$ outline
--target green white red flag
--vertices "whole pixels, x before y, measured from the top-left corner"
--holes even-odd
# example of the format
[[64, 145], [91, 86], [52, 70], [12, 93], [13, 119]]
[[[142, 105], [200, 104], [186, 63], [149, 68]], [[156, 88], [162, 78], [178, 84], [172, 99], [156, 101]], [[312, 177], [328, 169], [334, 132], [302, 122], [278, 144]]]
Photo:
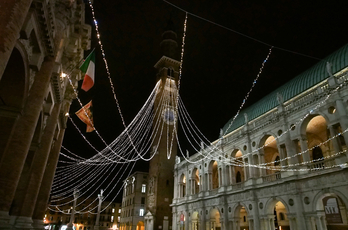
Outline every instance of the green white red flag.
[[84, 62], [81, 66], [80, 69], [85, 75], [81, 88], [82, 89], [87, 92], [87, 91], [93, 87], [95, 79], [95, 51], [93, 50], [87, 57]]

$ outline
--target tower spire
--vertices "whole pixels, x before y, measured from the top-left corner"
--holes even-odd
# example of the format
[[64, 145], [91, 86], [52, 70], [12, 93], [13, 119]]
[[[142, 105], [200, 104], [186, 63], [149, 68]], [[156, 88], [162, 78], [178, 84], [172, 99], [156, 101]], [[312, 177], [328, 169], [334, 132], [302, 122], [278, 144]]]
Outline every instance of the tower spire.
[[169, 58], [178, 59], [177, 54], [178, 43], [177, 42], [177, 34], [175, 33], [175, 29], [174, 24], [171, 18], [172, 17], [170, 17], [167, 22], [167, 24], [162, 35], [162, 41], [160, 44], [161, 51], [162, 55], [169, 57]]

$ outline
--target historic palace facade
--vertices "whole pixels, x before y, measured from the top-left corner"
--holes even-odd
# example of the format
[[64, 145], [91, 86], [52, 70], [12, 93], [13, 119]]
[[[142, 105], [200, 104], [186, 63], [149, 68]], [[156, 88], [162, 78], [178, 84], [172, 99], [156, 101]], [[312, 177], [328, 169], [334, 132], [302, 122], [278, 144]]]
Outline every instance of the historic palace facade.
[[73, 84], [77, 85], [77, 81], [81, 79], [81, 74], [78, 69], [80, 61], [84, 58], [84, 51], [90, 49], [91, 26], [85, 24], [85, 5], [82, 0], [0, 0], [0, 7], [0, 150], [0, 229], [43, 229], [43, 220], [63, 138], [67, 119], [65, 115], [69, 110], [71, 101], [75, 96], [73, 89], [69, 83], [67, 76], [71, 78]]
[[173, 204], [173, 230], [216, 230], [221, 229], [248, 230], [319, 230], [348, 229], [347, 213], [348, 207], [348, 170], [347, 166], [348, 122], [348, 44], [322, 61], [249, 107], [243, 110], [233, 123], [231, 119], [221, 131], [221, 137], [189, 158], [189, 162], [178, 158], [174, 169], [175, 185]]

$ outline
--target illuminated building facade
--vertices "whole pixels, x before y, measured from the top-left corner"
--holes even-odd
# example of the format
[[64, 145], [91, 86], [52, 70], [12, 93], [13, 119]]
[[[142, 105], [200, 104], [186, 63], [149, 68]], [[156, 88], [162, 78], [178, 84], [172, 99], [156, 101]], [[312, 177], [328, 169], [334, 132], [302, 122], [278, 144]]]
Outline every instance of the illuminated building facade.
[[189, 158], [190, 162], [178, 159], [175, 168], [175, 184], [173, 206], [173, 230], [217, 230], [221, 229], [246, 230], [323, 230], [348, 229], [348, 170], [347, 166], [348, 122], [348, 58], [348, 44], [322, 61], [249, 107], [242, 110], [235, 120], [231, 119], [223, 128], [219, 139], [199, 151]]

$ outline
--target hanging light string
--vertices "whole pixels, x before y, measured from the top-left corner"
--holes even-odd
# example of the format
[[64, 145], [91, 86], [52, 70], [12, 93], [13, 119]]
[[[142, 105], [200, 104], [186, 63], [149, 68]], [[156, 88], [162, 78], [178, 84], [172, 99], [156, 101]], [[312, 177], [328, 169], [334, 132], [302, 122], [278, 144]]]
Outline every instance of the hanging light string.
[[[340, 83], [340, 85], [327, 95], [325, 99], [318, 104], [315, 108], [310, 110], [305, 116], [296, 123], [296, 126], [300, 123], [317, 109], [324, 104], [327, 99], [340, 88], [344, 85]], [[209, 154], [205, 155], [202, 155], [203, 158], [198, 160], [199, 161], [192, 161], [186, 157], [184, 153], [182, 153], [182, 154], [185, 159], [186, 160], [191, 163], [197, 163], [209, 157]], [[220, 152], [219, 156], [223, 157], [228, 162], [230, 162], [231, 158], [225, 158], [224, 153], [220, 150], [216, 148], [211, 146], [206, 146], [210, 148], [215, 148], [215, 152], [216, 151]], [[290, 156], [285, 159], [281, 159], [280, 161], [288, 160], [289, 159], [296, 156], [301, 155], [305, 152], [310, 150], [312, 149], [307, 149], [309, 150], [304, 150], [303, 152], [299, 153], [294, 156]], [[184, 110], [187, 109], [183, 106], [180, 106], [180, 114], [184, 114], [185, 117], [187, 113], [188, 112]], [[323, 144], [335, 138], [336, 138], [346, 132], [347, 130], [344, 131], [332, 137], [324, 143], [321, 144]], [[265, 143], [265, 145], [252, 152], [254, 152], [259, 150], [269, 145], [271, 143]], [[186, 136], [186, 139], [191, 140], [188, 136], [185, 131], [185, 127], [183, 127], [184, 132]], [[312, 163], [315, 161], [311, 161], [309, 162], [305, 162], [304, 164]], [[259, 165], [252, 165], [248, 165], [252, 167], [256, 167]], [[267, 163], [270, 164], [278, 162], [279, 161], [276, 161], [272, 162]], [[181, 100], [179, 104], [179, 105], [183, 105]], [[186, 122], [181, 121], [182, 124], [186, 124]], [[217, 158], [215, 157], [211, 157], [211, 159]], [[195, 123], [191, 120], [192, 124], [194, 124]], [[281, 138], [280, 137], [280, 136], [276, 138], [275, 139]], [[287, 131], [291, 131], [291, 128], [288, 130]], [[199, 152], [196, 148], [195, 151]], [[193, 147], [194, 145], [190, 142]], [[233, 160], [237, 159], [238, 158], [234, 158]], [[181, 118], [181, 116], [178, 117]], [[198, 143], [197, 140], [196, 143]], [[263, 165], [260, 166], [263, 167]], [[283, 135], [285, 134], [284, 132]], [[211, 150], [210, 153], [212, 152]], [[252, 153], [247, 153], [250, 154]]]
[[[182, 71], [183, 65], [183, 60], [184, 54], [185, 42], [187, 26], [187, 21], [188, 15], [186, 11], [184, 23], [184, 27], [182, 41], [181, 49], [180, 62], [179, 70], [178, 85], [177, 90], [175, 90], [176, 94], [176, 97], [174, 105], [175, 106], [174, 119], [174, 126], [173, 126], [171, 142], [170, 146], [170, 150], [174, 149], [173, 148], [175, 133], [176, 131], [177, 133], [177, 123], [176, 125], [177, 120], [176, 117], [179, 111], [178, 110], [179, 93], [181, 84]], [[171, 151], [167, 152], [167, 159], [170, 159], [171, 155]], [[176, 88], [174, 83], [174, 89]]]
[[[141, 119], [142, 119], [142, 116], [152, 110], [148, 107], [154, 106], [153, 105], [155, 99], [156, 91], [158, 90], [159, 84], [158, 82], [155, 87], [150, 96], [146, 102], [143, 107], [137, 115], [133, 120], [131, 124], [127, 127], [127, 130], [131, 129], [135, 123]], [[75, 127], [83, 138], [99, 155], [101, 154], [91, 143], [87, 141], [87, 139], [77, 127], [75, 123], [73, 121], [70, 116], [68, 116]], [[117, 156], [121, 159], [125, 160], [127, 162], [132, 161], [135, 159], [128, 160], [130, 159], [125, 159], [114, 151], [111, 148], [112, 145], [115, 145], [115, 143], [111, 143], [113, 144], [107, 145], [106, 149], [110, 150]], [[76, 90], [76, 89], [72, 84], [72, 86], [75, 92]], [[120, 138], [116, 138], [115, 141], [121, 140], [120, 139]], [[79, 99], [77, 93], [76, 92], [76, 96], [79, 101]], [[125, 134], [125, 130], [121, 135], [121, 136]], [[137, 128], [136, 133], [140, 132]], [[101, 155], [101, 157], [105, 157], [105, 155]], [[108, 160], [112, 161], [114, 160], [110, 159]], [[104, 150], [101, 152], [105, 152], [105, 149]], [[102, 139], [100, 135], [98, 136]], [[83, 107], [82, 104], [81, 102], [81, 106]], [[102, 142], [106, 143], [105, 141]], [[90, 161], [90, 159], [87, 160]]]
[[[101, 40], [101, 38], [97, 21], [95, 15], [95, 13], [93, 5], [91, 1], [92, 0], [88, 0], [90, 8], [91, 8], [92, 16], [95, 27], [95, 29], [98, 41], [100, 48], [107, 73], [107, 74], [111, 88], [115, 102], [116, 102], [117, 107], [121, 120], [127, 134], [128, 138], [131, 138], [129, 135], [127, 131], [127, 126], [125, 122], [124, 117], [122, 113], [120, 105], [116, 95], [114, 86], [112, 81], [110, 72], [104, 49]], [[130, 142], [133, 148], [135, 148], [132, 139], [130, 139]], [[135, 151], [137, 151], [136, 148]]]
[[[65, 195], [66, 194], [62, 194], [60, 192], [62, 191], [59, 191], [55, 190], [61, 194], [59, 194], [59, 196]], [[72, 191], [74, 186], [71, 186], [71, 187], [70, 191], [65, 192], [67, 193], [69, 192]], [[92, 177], [94, 178], [96, 174], [92, 174], [92, 176], [89, 176], [89, 178]], [[87, 179], [83, 178], [84, 181], [89, 181], [89, 179]], [[170, 99], [172, 97], [168, 96], [166, 97]], [[108, 162], [109, 165], [109, 160], [104, 160]], [[80, 182], [81, 181], [77, 181], [78, 185]], [[166, 102], [166, 107], [168, 103], [169, 102]], [[168, 94], [163, 94], [166, 95], [170, 95]], [[63, 178], [64, 178], [64, 176], [60, 177]], [[82, 165], [81, 163], [78, 165]], [[56, 174], [59, 175], [59, 174], [60, 173]], [[76, 171], [75, 168], [74, 170]], [[82, 173], [84, 173], [83, 171]]]
[[225, 29], [239, 35], [254, 41], [267, 46], [269, 47], [273, 47], [276, 49], [286, 52], [298, 55], [309, 58], [317, 60], [322, 61], [323, 59], [315, 57], [301, 53], [283, 48], [275, 46], [257, 39], [253, 37], [247, 35], [237, 31], [230, 28], [217, 23], [202, 17], [187, 11], [165, 0], [162, 0], [175, 8], [179, 9], [181, 11], [185, 12], [185, 13], [195, 17], [212, 24], [224, 29]]
[[263, 70], [265, 64], [268, 60], [271, 54], [273, 46], [269, 50], [269, 52], [265, 59], [262, 63], [258, 73], [252, 84], [252, 85], [244, 98], [236, 114], [233, 118], [225, 132], [224, 132], [222, 136], [226, 134], [234, 122], [235, 120], [238, 116], [240, 112], [244, 106], [246, 102], [249, 97], [249, 96], [257, 82]]

